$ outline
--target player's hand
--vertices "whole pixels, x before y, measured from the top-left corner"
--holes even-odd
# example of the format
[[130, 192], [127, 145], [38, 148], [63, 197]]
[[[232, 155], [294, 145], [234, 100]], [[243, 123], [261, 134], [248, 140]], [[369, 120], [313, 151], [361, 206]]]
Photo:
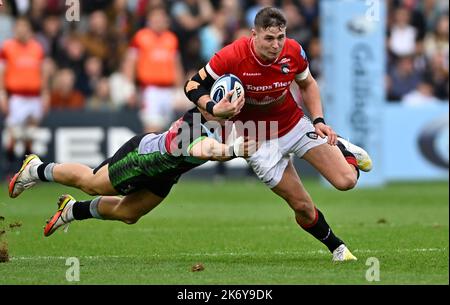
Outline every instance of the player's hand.
[[234, 90], [232, 90], [227, 93], [225, 97], [216, 104], [213, 109], [214, 115], [215, 116], [221, 118], [230, 118], [235, 116], [240, 113], [241, 110], [244, 105], [245, 101], [244, 96], [242, 95], [236, 100], [235, 101], [231, 103], [230, 101], [232, 96], [234, 92]]
[[337, 135], [335, 131], [329, 126], [323, 123], [318, 123], [314, 125], [315, 129], [315, 132], [322, 138], [328, 137], [327, 142], [328, 144], [332, 145], [336, 145], [337, 143]]
[[241, 136], [241, 137], [237, 138], [233, 145], [234, 147], [234, 152], [236, 156], [240, 157], [247, 158], [254, 154], [257, 150], [259, 146], [257, 141], [253, 139], [249, 139], [248, 137], [245, 138]]

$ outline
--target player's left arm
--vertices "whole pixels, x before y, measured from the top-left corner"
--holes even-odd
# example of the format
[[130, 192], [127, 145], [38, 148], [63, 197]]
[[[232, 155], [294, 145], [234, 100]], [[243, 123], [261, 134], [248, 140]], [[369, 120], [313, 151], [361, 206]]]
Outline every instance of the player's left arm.
[[205, 160], [220, 161], [227, 161], [237, 157], [242, 157], [246, 158], [252, 155], [257, 149], [257, 142], [254, 140], [248, 140], [246, 141], [242, 138], [238, 138], [234, 143], [227, 145], [228, 144], [223, 144], [214, 139], [209, 137], [204, 136], [197, 141], [189, 148], [189, 154], [194, 157]]
[[191, 156], [204, 160], [221, 161], [226, 161], [230, 160], [234, 158], [233, 153], [233, 147], [218, 142], [217, 140], [204, 136], [197, 141], [190, 147], [189, 152]]
[[[301, 77], [297, 77], [295, 80], [299, 87], [303, 100], [304, 105], [310, 114], [313, 121], [319, 118], [323, 118], [323, 110], [320, 95], [320, 91], [317, 82], [309, 72], [309, 70], [304, 70], [307, 72]], [[323, 138], [326, 136], [329, 138], [327, 142], [331, 145], [336, 145], [337, 141], [337, 135], [333, 129], [329, 126], [325, 124], [324, 120], [321, 122], [314, 123], [315, 131], [319, 136]]]

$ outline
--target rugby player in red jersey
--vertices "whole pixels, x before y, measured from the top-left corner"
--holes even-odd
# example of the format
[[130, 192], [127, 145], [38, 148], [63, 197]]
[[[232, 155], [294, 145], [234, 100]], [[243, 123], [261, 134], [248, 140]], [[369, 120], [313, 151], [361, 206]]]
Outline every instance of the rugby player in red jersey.
[[[259, 178], [274, 192], [286, 200], [295, 213], [295, 219], [300, 226], [328, 247], [332, 253], [334, 261], [356, 260], [343, 241], [333, 234], [323, 215], [315, 206], [299, 177], [290, 158], [290, 153], [311, 163], [334, 187], [340, 190], [350, 190], [356, 185], [360, 170], [369, 171], [372, 167], [372, 162], [368, 154], [361, 148], [337, 136], [336, 132], [325, 123], [318, 85], [309, 71], [306, 53], [298, 42], [286, 37], [286, 19], [280, 10], [268, 6], [260, 10], [256, 16], [251, 36], [240, 38], [217, 52], [203, 68], [186, 83], [185, 90], [187, 97], [199, 107], [218, 117], [234, 120], [236, 127], [238, 122], [247, 123], [254, 122], [257, 129], [261, 126], [266, 130], [257, 130], [255, 134], [261, 142], [261, 134], [266, 136], [258, 151], [246, 160]], [[236, 105], [225, 100], [215, 103], [210, 98], [209, 91], [216, 78], [227, 73], [234, 74], [243, 82], [245, 90], [245, 106], [241, 109]], [[304, 105], [312, 118], [312, 123], [294, 99], [290, 84], [294, 82], [298, 85]], [[271, 128], [271, 121], [278, 124], [276, 131]]]

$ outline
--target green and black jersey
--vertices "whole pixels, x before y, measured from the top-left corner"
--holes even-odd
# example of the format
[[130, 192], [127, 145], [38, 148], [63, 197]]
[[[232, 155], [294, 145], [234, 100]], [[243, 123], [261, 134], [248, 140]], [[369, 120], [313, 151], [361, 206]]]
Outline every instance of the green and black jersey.
[[135, 136], [123, 145], [113, 156], [109, 161], [109, 177], [113, 186], [120, 194], [125, 195], [141, 189], [148, 189], [160, 197], [166, 197], [174, 183], [178, 181], [180, 175], [206, 162], [207, 161], [190, 156], [189, 151], [192, 146], [206, 137], [211, 137], [222, 143], [222, 131], [218, 122], [205, 120], [196, 107], [189, 111], [172, 125], [168, 131], [159, 134], [151, 133]]

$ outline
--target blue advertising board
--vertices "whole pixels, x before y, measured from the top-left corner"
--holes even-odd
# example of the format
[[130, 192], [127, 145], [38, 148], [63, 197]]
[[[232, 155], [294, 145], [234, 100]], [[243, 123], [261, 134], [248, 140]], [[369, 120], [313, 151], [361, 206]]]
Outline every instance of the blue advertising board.
[[382, 161], [382, 145], [383, 107], [385, 100], [384, 80], [385, 68], [385, 3], [381, 0], [372, 1], [356, 0], [328, 0], [321, 2], [321, 36], [323, 55], [323, 73], [322, 100], [327, 123], [339, 134], [353, 143], [362, 147], [370, 153], [374, 164], [373, 170], [368, 174], [361, 175], [359, 185], [380, 185], [384, 183], [383, 166], [378, 166]]

